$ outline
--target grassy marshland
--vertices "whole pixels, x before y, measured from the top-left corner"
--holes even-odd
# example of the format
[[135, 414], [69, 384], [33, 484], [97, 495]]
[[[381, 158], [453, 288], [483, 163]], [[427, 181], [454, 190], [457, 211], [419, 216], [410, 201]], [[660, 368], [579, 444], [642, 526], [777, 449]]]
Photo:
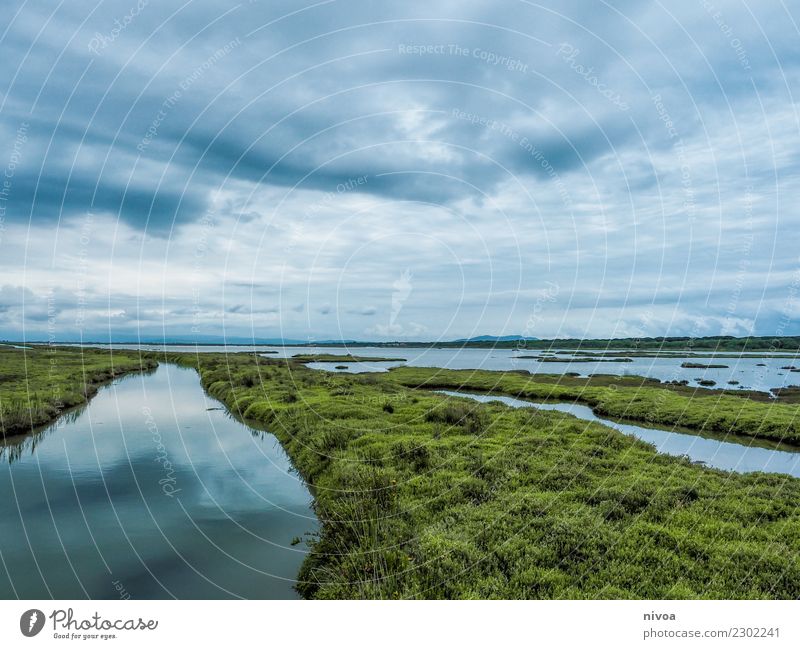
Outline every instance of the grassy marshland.
[[669, 385], [637, 378], [631, 381], [618, 377], [592, 377], [588, 379], [557, 377], [543, 380], [541, 376], [512, 372], [497, 372], [403, 367], [394, 369], [389, 373], [394, 380], [409, 387], [460, 389], [505, 394], [523, 399], [538, 400], [579, 401], [591, 406], [598, 415], [635, 420], [653, 425], [674, 426], [717, 433], [729, 433], [800, 445], [800, 407], [793, 404], [761, 402], [724, 391], [697, 390], [681, 385]]
[[[404, 368], [383, 374], [354, 375], [317, 372], [251, 355], [169, 355], [170, 360], [198, 368], [204, 387], [237, 414], [264, 424], [280, 439], [300, 473], [312, 485], [322, 528], [301, 571], [299, 591], [308, 598], [789, 598], [800, 596], [800, 480], [769, 474], [740, 475], [702, 468], [682, 459], [657, 454], [652, 447], [603, 426], [579, 421], [563, 413], [510, 408], [497, 404], [482, 404], [403, 387], [412, 384], [496, 389], [498, 380], [509, 394], [532, 388], [529, 379], [512, 373], [464, 372]], [[701, 399], [703, 412], [754, 405], [763, 416], [768, 412], [761, 403], [727, 397], [721, 401]], [[611, 404], [608, 393], [598, 403]]]
[[[300, 364], [252, 354], [146, 354], [141, 366], [150, 367], [160, 358], [198, 369], [205, 390], [225, 402], [232, 413], [262, 423], [280, 439], [294, 464], [313, 489], [322, 532], [311, 541], [298, 588], [307, 598], [797, 598], [800, 594], [800, 481], [783, 475], [725, 473], [658, 453], [650, 446], [602, 425], [584, 422], [559, 412], [520, 409], [449, 398], [416, 387], [444, 387], [503, 392], [525, 397], [581, 399], [606, 409], [638, 409], [644, 419], [648, 409], [665, 418], [681, 419], [685, 411], [731, 421], [744, 409], [756, 431], [796, 426], [784, 418], [797, 409], [677, 386], [665, 387], [643, 379], [539, 377], [513, 372], [462, 372], [425, 368], [400, 368], [387, 373], [355, 375], [312, 371]], [[41, 347], [33, 352], [14, 350], [0, 356], [0, 396], [46, 394], [55, 387], [84, 399], [104, 377], [140, 368], [139, 354], [91, 350], [55, 351], [57, 370], [51, 370], [50, 350]]]
[[140, 359], [138, 352], [53, 347], [38, 346], [28, 349], [16, 349], [8, 347], [0, 347], [0, 437], [25, 433], [36, 427], [50, 423], [64, 410], [85, 403], [102, 384], [122, 374], [154, 368], [157, 363], [152, 359]]
[[777, 398], [783, 401], [795, 403], [800, 403], [800, 386], [793, 385], [782, 388], [775, 388], [771, 390], [772, 394]]

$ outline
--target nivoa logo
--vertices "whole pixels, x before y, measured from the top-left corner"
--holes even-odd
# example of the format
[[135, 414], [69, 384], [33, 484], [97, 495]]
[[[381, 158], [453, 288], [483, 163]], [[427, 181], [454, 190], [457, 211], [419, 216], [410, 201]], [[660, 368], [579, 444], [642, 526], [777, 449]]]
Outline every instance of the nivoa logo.
[[45, 615], [41, 610], [35, 609], [30, 609], [22, 614], [20, 621], [20, 629], [23, 635], [27, 637], [31, 637], [35, 636], [43, 629], [45, 622]]

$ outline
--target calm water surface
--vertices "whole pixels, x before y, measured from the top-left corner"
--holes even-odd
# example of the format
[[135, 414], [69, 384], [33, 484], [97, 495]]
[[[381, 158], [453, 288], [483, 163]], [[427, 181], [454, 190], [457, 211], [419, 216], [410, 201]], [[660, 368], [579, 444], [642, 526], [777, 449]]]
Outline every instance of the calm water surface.
[[307, 487], [295, 474], [285, 453], [272, 435], [253, 430], [227, 415], [221, 404], [204, 394], [196, 371], [163, 364], [153, 374], [128, 376], [101, 390], [90, 403], [39, 434], [7, 441], [0, 449], [0, 598], [115, 598], [126, 593], [132, 598], [297, 598], [293, 583], [305, 554], [305, 543], [291, 545], [293, 539], [318, 529]]

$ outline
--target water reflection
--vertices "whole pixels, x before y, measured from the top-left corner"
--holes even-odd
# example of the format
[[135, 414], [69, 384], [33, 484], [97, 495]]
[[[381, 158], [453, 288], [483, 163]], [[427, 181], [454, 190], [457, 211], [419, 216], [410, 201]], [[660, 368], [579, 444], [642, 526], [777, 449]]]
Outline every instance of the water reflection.
[[0, 558], [5, 569], [0, 572], [0, 598], [117, 598], [120, 584], [131, 598], [295, 598], [294, 582], [307, 547], [296, 541], [318, 530], [307, 487], [295, 472], [277, 440], [267, 432], [254, 430], [219, 410], [220, 404], [203, 393], [196, 372], [164, 364], [151, 376], [133, 375], [102, 389], [89, 405], [66, 414], [64, 421], [31, 435], [7, 440], [1, 451], [6, 461], [0, 468]]
[[0, 462], [7, 460], [9, 464], [18, 461], [28, 453], [33, 454], [41, 440], [50, 432], [67, 425], [75, 423], [85, 411], [87, 404], [85, 403], [62, 413], [56, 423], [38, 428], [32, 432], [24, 435], [18, 435], [0, 439]]

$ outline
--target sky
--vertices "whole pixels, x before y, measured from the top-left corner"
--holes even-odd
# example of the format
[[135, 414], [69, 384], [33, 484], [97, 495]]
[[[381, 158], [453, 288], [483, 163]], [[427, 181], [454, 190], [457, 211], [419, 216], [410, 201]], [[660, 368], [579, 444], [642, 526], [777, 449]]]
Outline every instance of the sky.
[[800, 246], [800, 7], [797, 3], [700, 0], [670, 2], [380, 1], [347, 0], [218, 2], [133, 0], [49, 2], [6, 1], [0, 39], [0, 338], [17, 340], [266, 339], [444, 340], [487, 334], [546, 338], [799, 334]]

